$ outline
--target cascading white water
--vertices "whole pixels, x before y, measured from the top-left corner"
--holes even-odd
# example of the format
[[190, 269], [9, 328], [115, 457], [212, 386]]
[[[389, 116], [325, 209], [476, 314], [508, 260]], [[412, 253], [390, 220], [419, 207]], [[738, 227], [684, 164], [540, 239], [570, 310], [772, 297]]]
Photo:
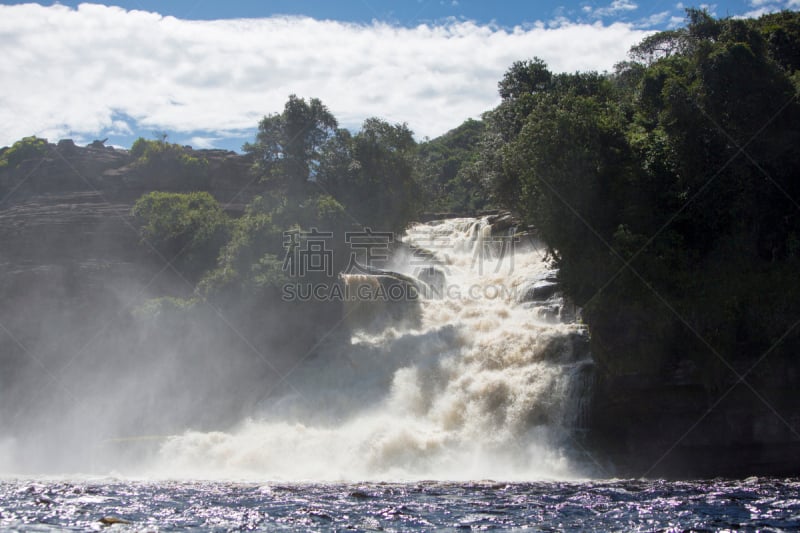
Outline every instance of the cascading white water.
[[[524, 479], [564, 478], [576, 475], [567, 455], [570, 431], [580, 416], [575, 383], [588, 356], [576, 347], [575, 339], [584, 334], [580, 325], [553, 319], [552, 309], [559, 301], [519, 303], [520, 296], [532, 282], [549, 274], [543, 253], [527, 241], [512, 245], [509, 239], [498, 242], [486, 219], [448, 219], [411, 227], [403, 239], [409, 248], [395, 254], [391, 268], [411, 277], [434, 264], [445, 280], [436, 296], [419, 301], [419, 321], [386, 323], [382, 329], [355, 330], [350, 346], [331, 346], [286, 378], [282, 393], [261, 404], [259, 412], [232, 432], [190, 432], [169, 439], [160, 450], [153, 471], [155, 475], [293, 480]], [[411, 253], [413, 249], [428, 249], [433, 255]], [[362, 277], [357, 282], [376, 285]]]

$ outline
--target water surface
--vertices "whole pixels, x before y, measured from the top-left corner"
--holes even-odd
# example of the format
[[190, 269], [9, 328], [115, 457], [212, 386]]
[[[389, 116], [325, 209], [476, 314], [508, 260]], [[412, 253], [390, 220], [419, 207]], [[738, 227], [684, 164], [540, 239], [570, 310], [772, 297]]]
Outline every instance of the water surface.
[[532, 531], [796, 531], [800, 529], [800, 479], [751, 479], [740, 481], [721, 480], [688, 482], [630, 481], [505, 483], [489, 481], [462, 483], [433, 482], [344, 484], [203, 482], [199, 481], [127, 481], [115, 479], [68, 480], [8, 480], [0, 482], [0, 529], [39, 531], [72, 530], [101, 530], [111, 523], [114, 530], [158, 531], [189, 530], [217, 531], [294, 529], [331, 530], [441, 530], [526, 528]]

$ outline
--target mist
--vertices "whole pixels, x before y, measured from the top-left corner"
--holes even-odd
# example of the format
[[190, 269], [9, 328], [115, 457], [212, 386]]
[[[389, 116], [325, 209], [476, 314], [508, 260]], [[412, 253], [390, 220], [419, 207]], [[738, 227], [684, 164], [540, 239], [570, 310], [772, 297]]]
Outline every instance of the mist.
[[[315, 337], [307, 305], [289, 303], [280, 308], [241, 309], [226, 313], [209, 301], [177, 314], [159, 294], [191, 294], [188, 282], [172, 270], [157, 270], [157, 261], [137, 273], [125, 261], [94, 268], [81, 261], [52, 266], [36, 274], [18, 272], [16, 282], [4, 286], [13, 314], [2, 318], [18, 335], [6, 337], [0, 417], [5, 434], [0, 446], [2, 475], [117, 475], [147, 478], [325, 480], [391, 479], [570, 478], [583, 473], [568, 441], [580, 417], [575, 378], [590, 365], [580, 327], [558, 317], [560, 299], [523, 304], [526, 284], [549, 274], [541, 246], [528, 239], [515, 253], [516, 265], [500, 264], [509, 259], [486, 239], [491, 229], [485, 219], [460, 219], [414, 226], [378, 275], [343, 276], [344, 284], [414, 283], [431, 288], [413, 275], [440, 268], [450, 290], [445, 294], [432, 292], [410, 302], [358, 300], [330, 304], [327, 309], [340, 309], [341, 320]], [[414, 252], [436, 235], [448, 239], [453, 248], [422, 268]], [[474, 271], [475, 252], [494, 249], [481, 276]], [[466, 296], [468, 288], [493, 287], [482, 302]], [[93, 250], [109, 250], [98, 230], [88, 245]]]

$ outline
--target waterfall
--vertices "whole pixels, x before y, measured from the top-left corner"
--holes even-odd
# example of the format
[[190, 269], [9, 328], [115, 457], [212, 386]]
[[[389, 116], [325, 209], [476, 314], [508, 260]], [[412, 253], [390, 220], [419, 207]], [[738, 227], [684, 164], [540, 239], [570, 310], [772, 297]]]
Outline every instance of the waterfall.
[[[493, 479], [516, 480], [567, 478], [580, 475], [570, 457], [572, 435], [584, 422], [586, 410], [585, 389], [591, 382], [585, 329], [568, 314], [541, 247], [531, 238], [493, 232], [488, 217], [452, 219], [415, 225], [408, 229], [386, 270], [374, 274], [344, 275], [346, 286], [376, 289], [383, 284], [416, 279], [431, 292], [411, 302], [357, 302], [356, 309], [345, 306], [352, 332], [350, 344], [325, 346], [313, 360], [303, 362], [238, 428], [228, 432], [189, 432], [169, 439], [158, 452], [154, 474], [287, 480], [326, 480]], [[403, 305], [403, 314], [380, 313], [396, 305]], [[416, 320], [397, 319], [410, 313]]]

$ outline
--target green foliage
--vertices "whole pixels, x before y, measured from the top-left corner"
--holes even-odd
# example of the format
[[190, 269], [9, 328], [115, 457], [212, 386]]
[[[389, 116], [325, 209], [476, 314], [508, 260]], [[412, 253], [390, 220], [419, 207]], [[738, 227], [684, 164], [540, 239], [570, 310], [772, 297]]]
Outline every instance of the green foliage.
[[769, 55], [784, 69], [790, 74], [797, 72], [800, 68], [800, 11], [783, 11], [782, 12], [765, 15], [754, 22], [754, 26], [761, 34], [769, 49]]
[[620, 265], [610, 254], [606, 244], [623, 224], [640, 229], [640, 221], [652, 215], [639, 209], [637, 201], [635, 162], [624, 132], [625, 119], [618, 106], [600, 96], [576, 96], [567, 93], [554, 99], [546, 99], [536, 113], [532, 114], [518, 137], [503, 149], [503, 170], [506, 188], [512, 183], [517, 193], [511, 204], [538, 228], [543, 239], [550, 245], [565, 286], [577, 303], [584, 305]]
[[350, 190], [345, 191], [344, 201], [363, 225], [378, 229], [400, 231], [409, 223], [415, 212], [419, 196], [419, 192], [414, 177], [414, 158], [416, 146], [412, 132], [405, 123], [392, 125], [380, 119], [372, 118], [365, 121], [361, 130], [354, 138], [355, 179], [350, 185]]
[[365, 121], [360, 131], [355, 135], [340, 131], [330, 141], [326, 149], [317, 179], [320, 187], [334, 197], [349, 214], [351, 221], [381, 231], [398, 231], [405, 228], [420, 206], [420, 192], [415, 173], [416, 143], [413, 138], [413, 134], [406, 124], [391, 124], [378, 118], [370, 118]]
[[134, 160], [134, 164], [152, 177], [158, 180], [160, 188], [203, 189], [207, 184], [208, 161], [203, 158], [193, 155], [190, 148], [167, 142], [164, 138], [157, 140], [148, 140], [140, 137], [133, 143], [130, 152]]
[[197, 298], [186, 299], [171, 297], [160, 297], [148, 300], [133, 310], [133, 316], [139, 319], [156, 321], [161, 320], [167, 315], [177, 315], [192, 310], [198, 303]]
[[285, 280], [280, 270], [273, 267], [283, 255], [283, 229], [274, 222], [275, 213], [279, 212], [267, 198], [258, 196], [248, 205], [243, 216], [233, 222], [229, 239], [220, 252], [216, 268], [206, 274], [198, 286], [199, 293], [206, 297], [221, 298], [232, 293], [237, 294], [241, 291], [250, 291], [254, 288], [263, 288], [271, 284], [276, 286]]
[[313, 98], [308, 102], [291, 94], [282, 113], [265, 116], [260, 123], [255, 142], [243, 145], [244, 151], [255, 158], [254, 171], [266, 182], [285, 193], [290, 202], [299, 202], [308, 194], [311, 187], [309, 180], [313, 179], [317, 174], [322, 152], [327, 141], [334, 136], [337, 126], [336, 119], [319, 99]]
[[206, 192], [196, 192], [187, 194], [164, 192], [151, 192], [138, 199], [133, 208], [133, 214], [139, 222], [142, 241], [147, 245], [153, 248], [167, 261], [174, 260], [174, 264], [180, 272], [190, 278], [195, 278], [215, 264], [218, 252], [227, 239], [230, 231], [230, 221], [213, 197]]
[[173, 143], [169, 143], [164, 140], [147, 140], [140, 137], [132, 145], [130, 152], [134, 158], [137, 165], [148, 168], [159, 166], [168, 165], [173, 162], [178, 165], [187, 173], [201, 173], [207, 166], [207, 161], [203, 159], [190, 154], [190, 149]]
[[795, 200], [800, 197], [800, 117], [793, 45], [787, 35], [797, 35], [797, 14], [772, 15], [758, 20], [715, 20], [704, 11], [688, 10], [688, 28], [651, 35], [630, 51], [633, 60], [619, 65], [614, 74], [549, 74], [541, 60], [515, 63], [500, 83], [501, 105], [486, 116], [487, 130], [482, 139], [499, 155], [484, 155], [494, 197], [536, 226], [550, 247], [568, 294], [585, 307], [585, 317], [592, 330], [596, 357], [610, 372], [661, 372], [681, 357], [691, 357], [712, 376], [708, 347], [696, 339], [695, 331], [728, 358], [756, 356], [780, 336], [778, 324], [787, 329], [800, 312], [792, 271], [796, 267], [800, 216]]
[[679, 54], [685, 52], [686, 36], [686, 29], [678, 29], [659, 32], [645, 38], [643, 41], [631, 48], [630, 55], [636, 62], [650, 65], [660, 59], [664, 58], [668, 58], [675, 54]]
[[532, 60], [515, 62], [505, 74], [503, 78], [498, 84], [499, 95], [505, 100], [514, 99], [518, 99], [526, 95], [531, 95], [546, 90], [550, 87], [553, 75], [547, 68], [546, 63], [539, 58], [533, 58]]
[[473, 212], [487, 207], [488, 197], [486, 193], [486, 184], [476, 169], [476, 165], [479, 160], [480, 143], [485, 131], [485, 122], [469, 119], [463, 124], [439, 137], [421, 144], [418, 148], [418, 164], [422, 191], [429, 202], [426, 207], [432, 209], [459, 212]]
[[140, 136], [132, 145], [130, 151], [131, 156], [135, 159], [139, 159], [143, 157], [147, 151], [156, 151], [158, 148], [150, 148], [154, 145], [161, 145], [160, 141], [153, 141], [147, 140]]
[[418, 205], [414, 161], [416, 146], [412, 133], [405, 124], [392, 125], [379, 119], [368, 119], [360, 132], [354, 135], [345, 130], [336, 129], [336, 120], [318, 99], [307, 101], [291, 95], [282, 114], [267, 115], [261, 122], [255, 143], [245, 145], [245, 150], [255, 157], [254, 169], [268, 188], [247, 207], [244, 215], [233, 223], [230, 239], [221, 250], [216, 268], [206, 274], [197, 287], [201, 295], [221, 301], [242, 298], [250, 300], [257, 294], [264, 298], [276, 298], [281, 285], [290, 281], [285, 262], [287, 241], [313, 229], [333, 235], [329, 244], [335, 250], [333, 270], [335, 275], [344, 268], [349, 257], [343, 241], [345, 232], [367, 226], [377, 231], [402, 230], [410, 220]]
[[303, 207], [307, 211], [303, 218], [307, 226], [325, 228], [329, 231], [341, 231], [352, 223], [350, 216], [343, 205], [333, 197], [326, 194], [312, 197]]
[[4, 150], [0, 156], [0, 168], [15, 168], [20, 165], [23, 161], [38, 159], [44, 156], [47, 152], [48, 145], [47, 140], [33, 136], [28, 136], [16, 142], [10, 147]]

